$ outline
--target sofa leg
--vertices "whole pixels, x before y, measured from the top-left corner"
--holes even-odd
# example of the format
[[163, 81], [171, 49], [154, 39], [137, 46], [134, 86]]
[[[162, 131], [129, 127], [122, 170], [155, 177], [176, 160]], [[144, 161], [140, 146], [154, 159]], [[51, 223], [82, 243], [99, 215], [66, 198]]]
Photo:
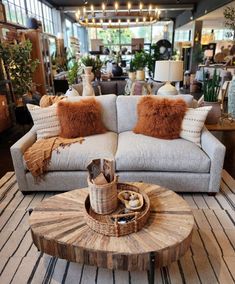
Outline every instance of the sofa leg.
[[208, 194], [207, 192], [208, 196], [216, 196], [216, 192], [208, 192]]

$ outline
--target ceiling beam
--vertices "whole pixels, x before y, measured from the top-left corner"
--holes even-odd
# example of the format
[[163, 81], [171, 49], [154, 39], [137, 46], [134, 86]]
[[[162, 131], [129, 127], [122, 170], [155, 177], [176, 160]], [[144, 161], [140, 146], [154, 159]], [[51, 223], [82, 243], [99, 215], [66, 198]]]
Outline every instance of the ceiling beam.
[[[194, 4], [161, 4], [157, 5], [152, 5], [153, 9], [151, 10], [155, 10], [156, 8], [159, 10], [177, 11], [188, 10], [190, 11], [194, 9]], [[68, 12], [72, 13], [77, 11], [79, 9], [83, 9], [83, 7], [86, 7], [86, 9], [89, 13], [91, 11], [89, 5], [78, 5], [76, 6], [62, 6], [57, 8], [61, 10], [61, 11]], [[105, 8], [106, 12], [107, 11], [111, 10], [112, 12], [114, 10], [115, 12], [114, 5], [110, 5]], [[132, 5], [131, 10], [134, 11], [139, 11], [139, 6], [137, 5]], [[118, 11], [125, 10], [123, 11], [127, 10], [127, 6], [121, 5], [118, 10]], [[94, 6], [94, 12], [99, 11], [101, 10], [101, 6]], [[142, 11], [147, 11], [149, 6], [148, 4], [144, 5]]]

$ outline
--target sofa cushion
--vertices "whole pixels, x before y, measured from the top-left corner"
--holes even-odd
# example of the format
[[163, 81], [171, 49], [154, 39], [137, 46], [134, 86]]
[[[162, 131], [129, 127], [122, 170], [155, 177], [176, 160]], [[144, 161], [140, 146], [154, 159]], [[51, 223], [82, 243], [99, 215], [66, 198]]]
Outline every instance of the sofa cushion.
[[72, 138], [88, 136], [92, 135], [105, 133], [107, 131], [103, 123], [101, 116], [101, 106], [98, 101], [91, 97], [90, 99], [82, 100], [78, 102], [61, 101], [58, 103], [57, 112], [59, 119], [61, 127], [61, 131], [60, 136], [66, 138]]
[[[137, 122], [137, 105], [142, 96], [118, 96], [117, 99], [117, 113], [118, 133], [120, 133], [126, 131], [131, 131], [135, 126]], [[192, 107], [193, 100], [193, 96], [191, 95], [179, 95], [175, 96], [163, 96], [164, 98], [166, 97], [172, 99], [182, 99], [186, 102], [188, 107]], [[159, 96], [154, 96], [154, 98], [158, 98], [163, 97], [158, 95]]]
[[34, 125], [34, 130], [36, 131], [37, 135], [37, 139], [43, 139], [52, 137], [57, 136], [60, 134], [61, 130], [60, 122], [57, 113], [57, 104], [54, 104], [48, 107], [40, 107], [36, 105], [28, 104], [27, 103], [27, 107], [32, 117]]
[[117, 82], [113, 81], [115, 82], [111, 81], [106, 81], [102, 82], [102, 80], [99, 84], [101, 89], [101, 93], [102, 95], [111, 94], [117, 94]]
[[[116, 95], [108, 95], [104, 96], [98, 96], [94, 98], [101, 104], [102, 112], [102, 120], [104, 124], [105, 127], [110, 131], [117, 132], [117, 125], [116, 99], [117, 98]], [[73, 102], [82, 100], [83, 99], [88, 99], [92, 97], [82, 97], [78, 96], [80, 97], [70, 97], [66, 100], [70, 101], [74, 101]]]
[[115, 157], [116, 163], [116, 169], [120, 171], [152, 171], [183, 172], [208, 173], [210, 169], [210, 159], [197, 145], [184, 139], [166, 140], [146, 136], [139, 134], [135, 134], [131, 131], [127, 131], [119, 134], [118, 141], [118, 149]]
[[[57, 151], [52, 152], [51, 160], [47, 171], [68, 171], [87, 170], [86, 168], [90, 161], [97, 158], [103, 158], [114, 159], [117, 147], [117, 134], [113, 132], [107, 132], [105, 133], [86, 137], [82, 144], [78, 143], [74, 143], [69, 146], [63, 147], [59, 147]], [[26, 163], [24, 163], [24, 164], [26, 168]]]
[[185, 102], [181, 99], [177, 100], [173, 100], [165, 98], [156, 99], [155, 97], [151, 96], [144, 96], [139, 102], [137, 107], [138, 115], [138, 120], [136, 125], [133, 131], [137, 134], [142, 134], [153, 137], [165, 139], [174, 139], [179, 138], [181, 128], [181, 124], [185, 114], [187, 107]]
[[126, 84], [127, 83], [126, 80], [120, 80], [118, 81], [117, 82], [117, 95], [119, 96], [120, 95], [124, 95], [125, 94], [125, 90]]

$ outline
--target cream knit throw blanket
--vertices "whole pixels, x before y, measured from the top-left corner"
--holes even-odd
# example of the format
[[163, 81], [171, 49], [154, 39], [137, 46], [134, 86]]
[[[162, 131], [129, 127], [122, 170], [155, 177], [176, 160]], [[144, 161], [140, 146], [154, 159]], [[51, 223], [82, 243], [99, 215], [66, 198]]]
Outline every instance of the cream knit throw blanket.
[[35, 142], [32, 146], [28, 148], [24, 154], [24, 158], [28, 169], [37, 181], [41, 180], [42, 179], [45, 172], [46, 172], [51, 159], [52, 151], [58, 149], [58, 147], [65, 147], [70, 145], [73, 143], [79, 142], [81, 144], [85, 139], [80, 137], [78, 138], [69, 139], [60, 137], [54, 137], [46, 139], [41, 139]]

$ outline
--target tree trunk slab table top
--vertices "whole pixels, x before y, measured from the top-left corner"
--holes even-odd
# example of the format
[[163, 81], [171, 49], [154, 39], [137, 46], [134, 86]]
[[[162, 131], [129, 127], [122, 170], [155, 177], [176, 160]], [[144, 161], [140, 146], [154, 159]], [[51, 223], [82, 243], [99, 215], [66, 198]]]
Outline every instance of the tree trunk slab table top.
[[149, 270], [153, 272], [155, 267], [159, 267], [166, 266], [172, 262], [178, 260], [189, 248], [191, 244], [194, 219], [190, 208], [183, 198], [172, 191], [161, 187], [157, 185], [141, 183], [129, 183], [141, 188], [149, 196], [150, 202], [150, 216], [145, 226], [139, 231], [126, 236], [116, 237], [110, 237], [97, 233], [88, 227], [84, 218], [84, 202], [88, 194], [88, 188], [78, 189], [56, 195], [44, 200], [39, 206], [35, 208], [30, 216], [30, 225], [33, 241], [37, 248], [41, 251], [53, 256], [65, 259], [69, 261], [111, 269], [130, 270]]

